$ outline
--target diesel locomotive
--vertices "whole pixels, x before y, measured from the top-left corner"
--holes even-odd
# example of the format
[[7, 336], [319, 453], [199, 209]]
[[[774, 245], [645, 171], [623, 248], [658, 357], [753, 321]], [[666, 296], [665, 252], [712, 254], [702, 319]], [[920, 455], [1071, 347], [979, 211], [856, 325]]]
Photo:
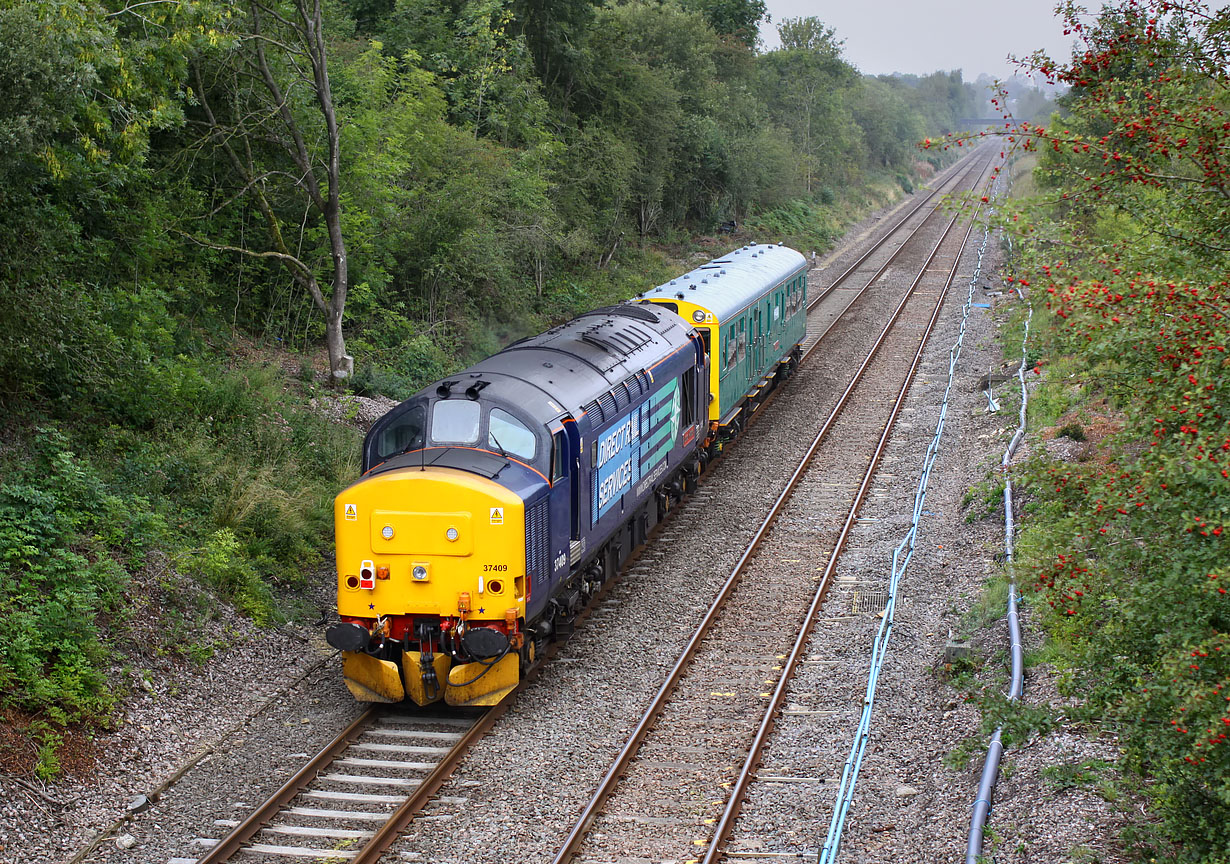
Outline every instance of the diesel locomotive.
[[806, 313], [806, 263], [801, 253], [777, 244], [750, 244], [616, 306], [601, 308], [511, 345], [486, 360], [429, 386], [391, 410], [370, 429], [363, 446], [361, 478], [335, 498], [338, 621], [326, 631], [329, 643], [343, 652], [343, 676], [353, 696], [363, 701], [493, 705], [514, 687], [548, 639], [570, 632], [578, 612], [695, 484], [705, 465], [737, 433], [774, 384], [791, 375], [800, 358]]

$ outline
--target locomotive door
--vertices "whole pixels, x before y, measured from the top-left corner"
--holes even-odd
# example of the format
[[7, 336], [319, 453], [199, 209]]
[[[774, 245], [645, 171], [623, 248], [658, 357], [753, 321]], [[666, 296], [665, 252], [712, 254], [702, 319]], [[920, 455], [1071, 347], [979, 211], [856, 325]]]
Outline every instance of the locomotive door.
[[579, 518], [580, 512], [579, 491], [579, 436], [574, 419], [567, 417], [560, 422], [551, 424], [552, 440], [552, 450], [550, 504], [550, 531], [551, 577], [552, 585], [567, 577], [570, 570], [570, 554], [572, 542], [579, 538]]

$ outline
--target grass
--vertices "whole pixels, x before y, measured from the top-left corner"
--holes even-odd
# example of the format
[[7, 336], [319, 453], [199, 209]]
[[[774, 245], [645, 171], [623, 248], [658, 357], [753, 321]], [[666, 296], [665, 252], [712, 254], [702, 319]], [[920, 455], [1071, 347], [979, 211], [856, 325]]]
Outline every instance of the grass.
[[967, 490], [962, 500], [962, 509], [967, 510], [965, 517], [965, 523], [972, 523], [988, 517], [997, 512], [1002, 512], [1003, 495], [1005, 486], [1005, 478], [999, 473], [989, 473], [986, 477]]
[[1038, 160], [1036, 154], [1031, 153], [1019, 155], [1010, 161], [1009, 172], [1011, 182], [1010, 197], [1020, 199], [1030, 198], [1035, 195], [1038, 191], [1033, 172]]
[[1074, 441], [1083, 442], [1087, 440], [1084, 429], [1079, 423], [1068, 423], [1059, 428], [1056, 433], [1056, 437], [1066, 437]]
[[963, 617], [961, 623], [961, 632], [968, 635], [978, 630], [983, 630], [1006, 617], [1009, 593], [1009, 584], [1006, 574], [1001, 573], [993, 576], [985, 582], [977, 598]]

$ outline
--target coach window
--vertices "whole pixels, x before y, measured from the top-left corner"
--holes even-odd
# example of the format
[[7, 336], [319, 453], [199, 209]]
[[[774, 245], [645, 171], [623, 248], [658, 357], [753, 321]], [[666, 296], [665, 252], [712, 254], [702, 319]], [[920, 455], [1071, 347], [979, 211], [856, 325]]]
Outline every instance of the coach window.
[[462, 444], [470, 445], [478, 443], [480, 414], [481, 409], [478, 402], [467, 400], [440, 400], [434, 404], [431, 426], [431, 437], [434, 443]]
[[423, 406], [419, 405], [411, 408], [383, 429], [377, 437], [376, 449], [379, 460], [385, 460], [393, 456], [423, 447], [423, 438], [425, 411]]
[[738, 360], [741, 361], [746, 357], [746, 348], [747, 344], [744, 319], [739, 321], [739, 333]]
[[489, 420], [489, 446], [528, 461], [533, 459], [536, 447], [536, 441], [534, 433], [512, 414], [499, 408], [491, 408]]

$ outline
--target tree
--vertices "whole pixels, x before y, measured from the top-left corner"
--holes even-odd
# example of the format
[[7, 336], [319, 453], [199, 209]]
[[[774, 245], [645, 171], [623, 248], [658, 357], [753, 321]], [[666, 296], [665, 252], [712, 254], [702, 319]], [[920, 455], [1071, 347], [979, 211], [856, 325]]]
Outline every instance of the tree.
[[119, 0], [0, 0], [0, 146], [5, 154], [0, 163], [0, 398], [39, 392], [55, 400], [97, 396], [138, 363], [132, 346], [143, 341], [124, 333], [123, 310], [140, 307], [154, 256], [145, 240], [150, 209], [148, 154], [151, 138], [183, 123], [185, 49], [217, 38], [215, 9], [185, 0], [133, 7]]
[[777, 27], [782, 50], [808, 51], [833, 58], [839, 58], [844, 41], [836, 38], [835, 28], [825, 26], [821, 20], [813, 16], [783, 19]]
[[687, 10], [701, 13], [716, 33], [754, 49], [759, 41], [758, 23], [767, 18], [767, 6], [764, 0], [682, 0], [681, 5]]
[[[268, 245], [259, 249], [245, 242], [225, 243], [193, 231], [183, 234], [204, 247], [280, 263], [323, 315], [331, 378], [336, 384], [353, 374], [353, 359], [347, 354], [342, 326], [349, 283], [349, 269], [341, 212], [341, 134], [329, 76], [322, 0], [250, 0], [232, 20], [227, 42], [220, 51], [197, 54], [191, 62], [194, 91], [200, 110], [194, 121], [204, 134], [189, 147], [189, 156], [208, 150], [221, 157], [220, 183], [213, 192], [214, 206], [200, 221], [208, 222], [244, 200], [257, 210], [266, 230]], [[287, 236], [297, 226], [298, 240]]]
[[862, 131], [868, 162], [882, 167], [905, 168], [913, 155], [913, 145], [924, 133], [920, 116], [909, 108], [898, 87], [892, 83], [892, 79], [884, 80], [865, 76], [853, 104], [853, 115]]
[[765, 98], [777, 107], [780, 120], [792, 130], [800, 154], [807, 192], [814, 192], [818, 173], [836, 174], [851, 157], [857, 132], [845, 107], [845, 91], [857, 82], [857, 73], [841, 56], [842, 42], [836, 38], [835, 30], [813, 17], [784, 20], [779, 27], [783, 47], [766, 55], [763, 59]]

